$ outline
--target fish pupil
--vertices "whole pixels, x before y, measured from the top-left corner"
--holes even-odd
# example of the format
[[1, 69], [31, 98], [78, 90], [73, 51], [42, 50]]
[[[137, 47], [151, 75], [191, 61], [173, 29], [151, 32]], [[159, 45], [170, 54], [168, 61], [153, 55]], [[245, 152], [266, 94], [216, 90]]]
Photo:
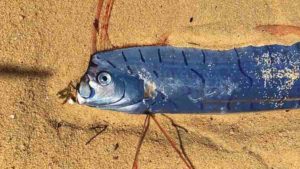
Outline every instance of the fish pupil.
[[107, 76], [103, 76], [102, 79], [105, 83], [108, 79]]

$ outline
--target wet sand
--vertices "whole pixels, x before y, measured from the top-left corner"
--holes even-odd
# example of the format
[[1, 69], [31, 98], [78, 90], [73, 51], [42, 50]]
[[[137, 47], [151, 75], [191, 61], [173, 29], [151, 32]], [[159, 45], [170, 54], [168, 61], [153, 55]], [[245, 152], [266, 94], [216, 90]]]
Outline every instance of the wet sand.
[[[78, 80], [87, 68], [89, 59], [91, 27], [97, 4], [96, 0], [78, 1], [61, 1], [1, 0], [0, 5], [0, 108], [0, 168], [131, 168], [137, 142], [141, 132], [144, 116], [105, 111], [77, 105], [62, 105], [62, 100], [58, 98], [57, 92], [65, 88], [70, 81]], [[265, 24], [287, 24], [300, 26], [300, 0], [281, 1], [277, 0], [224, 0], [218, 1], [200, 0], [173, 1], [169, 0], [116, 0], [113, 7], [109, 30], [109, 34], [112, 44], [119, 46], [135, 43], [140, 44], [155, 43], [165, 34], [169, 34], [169, 45], [217, 49], [225, 49], [250, 45], [278, 44], [290, 44], [300, 41], [300, 37], [293, 35], [278, 37], [255, 31], [254, 26]], [[186, 151], [196, 168], [300, 168], [300, 110], [280, 111], [223, 115], [171, 115], [175, 121], [186, 128], [188, 132], [181, 132]], [[140, 168], [185, 168], [183, 163], [169, 145], [153, 122], [140, 153]], [[97, 132], [88, 128], [96, 124], [108, 124], [108, 129], [86, 146], [85, 143]], [[162, 116], [156, 116], [162, 124], [176, 139], [176, 133], [170, 122]]]

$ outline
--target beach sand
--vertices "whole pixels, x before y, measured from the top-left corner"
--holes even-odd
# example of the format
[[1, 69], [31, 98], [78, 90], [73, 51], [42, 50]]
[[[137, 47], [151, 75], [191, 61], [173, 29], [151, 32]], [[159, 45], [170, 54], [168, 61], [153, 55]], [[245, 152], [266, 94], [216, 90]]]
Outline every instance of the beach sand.
[[[46, 0], [42, 1], [24, 0], [0, 0], [0, 149], [0, 168], [14, 169], [25, 168], [131, 168], [135, 152], [135, 148], [139, 138], [145, 116], [98, 110], [88, 107], [77, 105], [63, 104], [57, 93], [67, 86], [69, 82], [79, 80], [87, 68], [90, 56], [91, 24], [94, 18], [97, 0], [70, 0], [64, 1]], [[287, 24], [300, 26], [300, 0], [222, 0], [218, 1], [198, 0], [115, 0], [109, 25], [109, 34], [112, 44], [116, 45], [156, 43], [162, 35], [169, 35], [169, 45], [216, 49], [225, 49], [250, 45], [278, 44], [290, 44], [300, 41], [300, 37], [292, 35], [278, 37], [253, 30], [255, 26], [266, 24]], [[281, 169], [300, 168], [300, 110], [280, 111], [275, 111], [243, 114], [215, 115], [170, 115], [177, 123], [185, 127], [189, 132], [180, 131], [186, 151], [196, 168], [268, 168]], [[170, 146], [153, 122], [141, 150], [139, 166], [146, 169], [170, 169], [185, 168], [184, 164]], [[88, 128], [96, 124], [108, 125], [107, 129], [89, 144], [84, 144], [97, 132]], [[156, 117], [177, 141], [176, 132], [169, 120], [160, 115]]]

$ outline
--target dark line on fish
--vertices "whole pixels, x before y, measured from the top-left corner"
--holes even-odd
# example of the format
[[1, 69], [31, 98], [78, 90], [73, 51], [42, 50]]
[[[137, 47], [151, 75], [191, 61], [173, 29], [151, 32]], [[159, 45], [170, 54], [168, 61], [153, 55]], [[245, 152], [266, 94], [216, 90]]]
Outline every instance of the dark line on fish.
[[238, 67], [241, 73], [247, 78], [248, 78], [248, 79], [250, 82], [250, 88], [253, 84], [253, 79], [245, 73], [243, 69], [242, 68], [241, 64], [240, 57], [237, 50], [236, 49], [235, 47], [234, 50], [236, 54], [238, 63]]
[[155, 91], [159, 94], [161, 94], [162, 98], [163, 101], [164, 99], [165, 101], [166, 97], [163, 93], [156, 89]]
[[133, 72], [130, 66], [128, 65], [126, 66], [128, 71], [129, 71], [130, 74], [133, 74]]
[[158, 78], [158, 74], [154, 69], [153, 72], [156, 77], [157, 78]]
[[160, 54], [160, 49], [158, 49], [158, 52], [159, 62], [162, 63], [161, 52]]
[[111, 61], [107, 60], [105, 61], [110, 64], [113, 68], [117, 68], [116, 67]]
[[205, 79], [204, 78], [200, 73], [193, 69], [189, 69], [196, 74], [202, 81], [202, 82], [205, 86]]
[[185, 65], [188, 66], [188, 64], [186, 56], [184, 52], [185, 51], [182, 51], [182, 55], [184, 60]]
[[206, 62], [206, 55], [204, 51], [202, 50], [201, 50], [203, 57], [203, 64], [207, 63]]
[[140, 58], [143, 63], [145, 63], [145, 60], [142, 53], [140, 49], [138, 49], [138, 50], [140, 54]]
[[269, 46], [265, 46], [267, 49], [268, 54], [269, 52], [269, 56], [271, 63], [270, 62], [271, 66], [274, 62], [274, 58], [272, 56], [272, 51]]
[[123, 51], [122, 50], [122, 55], [125, 62], [127, 62], [127, 59]]

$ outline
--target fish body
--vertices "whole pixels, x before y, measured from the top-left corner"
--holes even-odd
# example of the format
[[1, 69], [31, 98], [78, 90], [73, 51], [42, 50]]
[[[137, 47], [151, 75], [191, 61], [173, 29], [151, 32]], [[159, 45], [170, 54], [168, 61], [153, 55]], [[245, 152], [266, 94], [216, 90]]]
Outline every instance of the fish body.
[[99, 108], [131, 113], [210, 113], [247, 112], [280, 109], [291, 109], [300, 107], [300, 42], [290, 46], [276, 45], [270, 45], [258, 47], [251, 46], [226, 50], [205, 50], [194, 48], [185, 48], [166, 46], [155, 46], [133, 47], [95, 53], [91, 58], [88, 69], [81, 81], [78, 91], [78, 103]]

